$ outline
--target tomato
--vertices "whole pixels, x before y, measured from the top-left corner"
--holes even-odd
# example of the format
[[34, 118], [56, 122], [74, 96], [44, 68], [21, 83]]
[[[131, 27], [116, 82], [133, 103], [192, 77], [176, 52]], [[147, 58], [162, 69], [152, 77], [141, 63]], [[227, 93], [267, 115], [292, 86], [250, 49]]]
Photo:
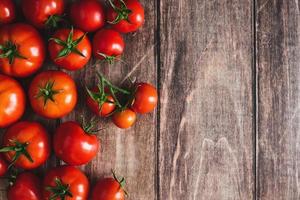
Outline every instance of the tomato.
[[81, 165], [86, 164], [92, 160], [96, 155], [99, 149], [100, 144], [97, 137], [94, 133], [92, 129], [93, 123], [80, 125], [76, 122], [71, 121], [65, 122], [60, 125], [57, 129], [54, 135], [54, 149], [56, 156], [62, 160], [66, 163], [70, 165]]
[[138, 0], [115, 0], [113, 3], [112, 0], [109, 0], [111, 6], [108, 11], [107, 16], [107, 18], [108, 22], [112, 24], [112, 28], [119, 32], [124, 33], [134, 32], [135, 31], [143, 25], [144, 21], [144, 9], [143, 7]]
[[99, 116], [104, 117], [108, 116], [110, 114], [114, 111], [116, 107], [114, 97], [113, 99], [112, 95], [106, 95], [103, 99], [99, 91], [100, 90], [96, 87], [94, 87], [89, 93], [89, 94], [87, 97], [86, 103], [93, 113], [94, 113]]
[[8, 165], [6, 161], [2, 155], [1, 153], [0, 156], [0, 177], [4, 176], [6, 173], [8, 169]]
[[147, 83], [138, 83], [136, 88], [135, 91], [134, 100], [131, 107], [135, 112], [142, 114], [148, 113], [154, 110], [157, 104], [158, 98], [158, 96], [156, 88], [151, 85]]
[[22, 0], [22, 9], [25, 16], [28, 21], [35, 26], [39, 28], [52, 27], [57, 27], [57, 23], [61, 20], [61, 15], [63, 14], [64, 10], [64, 0]]
[[122, 129], [126, 129], [130, 127], [135, 123], [136, 119], [136, 113], [130, 109], [125, 109], [125, 110], [118, 112], [117, 112], [114, 114], [112, 119], [114, 124], [118, 127]]
[[50, 142], [46, 131], [43, 126], [36, 122], [31, 122], [23, 121], [15, 124], [10, 127], [5, 133], [3, 137], [3, 146], [0, 150], [0, 152], [3, 152], [5, 157], [10, 163], [14, 163], [15, 166], [25, 169], [33, 169], [38, 167], [44, 163], [48, 158], [50, 154]]
[[88, 62], [91, 56], [92, 47], [90, 42], [87, 36], [81, 31], [77, 29], [73, 30], [74, 29], [59, 29], [54, 35], [50, 42], [48, 47], [51, 59], [57, 65], [65, 69], [70, 70], [77, 70], [83, 68]]
[[125, 44], [123, 39], [121, 35], [117, 32], [113, 30], [109, 29], [105, 29], [97, 32], [94, 37], [93, 42], [93, 53], [95, 57], [102, 60], [104, 59], [110, 62], [114, 61], [116, 57], [121, 55], [123, 53]]
[[100, 28], [104, 26], [105, 22], [105, 13], [103, 7], [99, 1], [95, 0], [81, 0], [72, 4], [71, 9], [70, 16], [73, 24], [78, 28], [84, 31], [91, 32], [95, 31]]
[[37, 75], [33, 80], [29, 88], [29, 97], [31, 105], [34, 111], [40, 115], [47, 118], [53, 119], [60, 118], [66, 115], [71, 112], [74, 108], [77, 102], [77, 92], [75, 83], [73, 79], [69, 75], [64, 72], [60, 71], [44, 71]]
[[42, 65], [44, 61], [45, 57], [45, 47], [42, 38], [38, 32], [31, 26], [26, 24], [19, 23], [15, 24], [7, 25], [0, 29], [0, 71], [7, 75], [18, 77], [26, 77], [36, 72]]
[[89, 184], [87, 177], [78, 169], [74, 167], [70, 166], [60, 166], [53, 169], [47, 172], [43, 182], [43, 187], [44, 185], [43, 192], [44, 200], [49, 200], [51, 199], [56, 200], [60, 199], [71, 200], [88, 200]]
[[124, 200], [125, 198], [125, 194], [126, 194], [123, 188], [124, 188], [125, 184], [125, 180], [123, 177], [120, 181], [114, 174], [114, 178], [104, 178], [98, 181], [96, 185], [94, 187], [92, 193], [92, 200]]
[[26, 97], [24, 92], [20, 84], [15, 80], [7, 76], [1, 75], [0, 73], [0, 124], [0, 128], [2, 128], [10, 125], [20, 119], [24, 112], [26, 104]]
[[16, 179], [9, 188], [7, 194], [7, 196], [8, 200], [41, 200], [42, 198], [42, 193], [41, 182], [37, 176], [30, 172], [25, 172], [18, 175], [17, 175]]
[[13, 0], [1, 0], [0, 3], [0, 25], [6, 24], [10, 23], [15, 20], [15, 6], [13, 2]]

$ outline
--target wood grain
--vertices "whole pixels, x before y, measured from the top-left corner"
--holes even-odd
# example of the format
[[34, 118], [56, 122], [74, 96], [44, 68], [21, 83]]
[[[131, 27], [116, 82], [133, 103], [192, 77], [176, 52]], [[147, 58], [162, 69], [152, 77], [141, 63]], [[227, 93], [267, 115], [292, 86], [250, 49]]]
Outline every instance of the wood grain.
[[257, 0], [257, 55], [258, 77], [258, 137], [257, 178], [258, 182], [257, 189], [257, 195], [258, 199], [267, 200], [273, 200], [300, 199], [300, 178], [299, 174], [300, 170], [300, 136], [299, 138], [300, 130], [300, 59], [300, 35], [299, 0], [294, 0], [290, 1], [280, 0], [269, 1], [263, 0]]

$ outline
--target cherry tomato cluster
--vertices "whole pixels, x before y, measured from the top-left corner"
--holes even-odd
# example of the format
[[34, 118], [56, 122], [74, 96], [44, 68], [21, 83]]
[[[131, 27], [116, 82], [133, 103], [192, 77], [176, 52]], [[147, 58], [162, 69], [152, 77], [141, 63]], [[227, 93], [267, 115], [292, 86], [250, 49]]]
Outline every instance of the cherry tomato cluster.
[[[75, 166], [86, 165], [98, 154], [100, 147], [100, 143], [96, 134], [99, 130], [94, 129], [97, 120], [70, 121], [62, 123], [58, 126], [52, 138], [48, 134], [47, 129], [37, 122], [27, 121], [19, 121], [25, 112], [26, 106], [26, 94], [33, 111], [39, 115], [48, 119], [59, 119], [73, 111], [77, 103], [77, 90], [76, 83], [66, 71], [74, 71], [83, 69], [92, 58], [112, 64], [124, 53], [125, 45], [122, 34], [135, 32], [144, 24], [144, 8], [138, 0], [107, 0], [106, 8], [97, 0], [80, 0], [73, 2], [68, 10], [64, 0], [21, 0], [20, 5], [26, 22], [18, 22], [16, 15], [17, 4], [10, 0], [0, 0], [0, 128], [7, 128], [3, 136], [0, 152], [0, 177], [7, 177], [10, 184], [7, 194], [8, 200], [88, 200], [90, 188], [88, 177]], [[114, 85], [97, 71], [98, 84], [91, 88], [86, 87], [86, 104], [97, 117], [111, 117], [114, 124], [118, 127], [124, 129], [131, 127], [135, 122], [138, 114], [145, 114], [151, 112], [155, 109], [158, 99], [157, 89], [150, 84], [141, 82], [131, 83], [130, 87], [122, 88]], [[126, 194], [124, 178], [118, 178], [113, 171], [113, 177], [100, 179], [91, 192], [91, 200], [123, 200]], [[36, 169], [46, 162], [52, 151], [52, 147], [56, 156], [67, 164], [49, 170], [42, 181], [32, 172], [26, 170]], [[62, 70], [41, 70], [47, 55], [54, 64]], [[15, 78], [24, 78], [34, 75], [26, 92], [21, 85]]]

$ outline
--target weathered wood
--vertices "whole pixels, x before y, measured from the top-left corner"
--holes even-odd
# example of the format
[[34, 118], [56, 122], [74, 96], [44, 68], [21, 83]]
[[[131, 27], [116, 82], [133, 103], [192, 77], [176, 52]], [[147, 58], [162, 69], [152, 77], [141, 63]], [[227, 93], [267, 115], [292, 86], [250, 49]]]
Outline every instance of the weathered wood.
[[161, 90], [159, 153], [159, 173], [160, 199], [177, 200], [191, 200], [254, 199], [254, 194], [253, 139], [254, 132], [253, 111], [253, 99], [252, 88], [253, 80], [252, 53], [252, 0], [191, 0], [187, 1], [179, 0], [160, 1], [160, 34], [161, 38], [160, 53], [161, 62], [160, 71], [161, 76], [160, 80]]
[[257, 178], [258, 182], [257, 189], [257, 193], [258, 199], [267, 200], [293, 200], [300, 199], [299, 184], [300, 179], [299, 174], [300, 156], [300, 140], [299, 136], [300, 132], [300, 114], [299, 110], [300, 104], [300, 45], [299, 41], [300, 35], [299, 1], [294, 1], [276, 0], [272, 1], [264, 0], [257, 0], [257, 56], [258, 78], [258, 139]]

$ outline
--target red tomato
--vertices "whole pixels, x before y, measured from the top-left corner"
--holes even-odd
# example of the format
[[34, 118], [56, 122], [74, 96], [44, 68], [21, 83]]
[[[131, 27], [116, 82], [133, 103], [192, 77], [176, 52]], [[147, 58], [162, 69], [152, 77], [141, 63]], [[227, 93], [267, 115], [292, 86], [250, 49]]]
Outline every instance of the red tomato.
[[13, 2], [13, 0], [1, 0], [0, 3], [0, 25], [1, 25], [13, 22], [15, 18], [15, 6]]
[[7, 75], [18, 77], [25, 77], [30, 75], [36, 72], [42, 65], [45, 58], [45, 47], [42, 39], [39, 33], [31, 26], [26, 24], [18, 23], [16, 24], [6, 25], [0, 29], [0, 54], [2, 58], [0, 56], [0, 71]]
[[12, 186], [10, 186], [8, 190], [7, 195], [8, 200], [41, 200], [42, 198], [42, 193], [41, 182], [37, 176], [29, 172], [26, 172], [19, 174], [16, 179]]
[[[112, 24], [113, 29], [117, 30], [118, 32], [125, 33], [133, 32], [135, 31], [143, 25], [144, 21], [144, 9], [143, 7], [138, 0], [124, 0], [123, 3], [119, 0], [115, 0], [114, 2], [111, 2], [111, 6], [108, 11], [107, 16], [107, 18], [108, 22]], [[111, 1], [113, 0], [108, 0]]]
[[81, 125], [76, 122], [69, 121], [71, 122], [66, 122], [61, 124], [57, 129], [54, 135], [54, 149], [56, 156], [62, 160], [66, 163], [70, 165], [81, 165], [86, 164], [92, 160], [96, 155], [99, 149], [99, 142], [97, 136], [93, 134], [92, 128], [92, 124], [91, 126], [87, 125]]
[[40, 115], [47, 118], [53, 119], [60, 118], [66, 115], [71, 112], [74, 108], [77, 102], [77, 92], [75, 83], [73, 79], [69, 75], [64, 72], [60, 71], [44, 71], [37, 75], [33, 80], [29, 88], [29, 97], [31, 105], [34, 111]]
[[126, 129], [130, 127], [135, 123], [136, 119], [136, 113], [130, 109], [125, 109], [125, 110], [118, 112], [117, 112], [114, 114], [112, 119], [114, 124], [118, 127], [122, 129]]
[[99, 116], [104, 117], [108, 116], [110, 114], [114, 111], [116, 107], [114, 98], [110, 95], [109, 95], [104, 98], [101, 97], [99, 93], [99, 89], [96, 87], [95, 87], [91, 90], [91, 94], [87, 96], [87, 100], [86, 101], [88, 106], [91, 110], [94, 113]]
[[20, 119], [24, 112], [26, 103], [25, 104], [26, 98], [25, 94], [20, 84], [15, 80], [7, 76], [1, 75], [0, 73], [0, 100], [1, 98], [0, 105], [0, 128], [2, 128], [10, 125]]
[[72, 4], [71, 9], [71, 14], [70, 12], [72, 23], [78, 28], [84, 31], [91, 32], [95, 31], [100, 28], [104, 26], [105, 22], [105, 15], [103, 7], [99, 1], [95, 0], [81, 0]]
[[30, 23], [39, 28], [52, 27], [57, 27], [57, 23], [61, 20], [61, 15], [63, 14], [64, 10], [64, 0], [22, 0], [22, 6], [23, 12], [26, 18]]
[[61, 167], [54, 168], [46, 173], [43, 183], [44, 188], [43, 191], [44, 200], [48, 200], [52, 199], [59, 200], [57, 199], [74, 200], [87, 200], [89, 191], [89, 183], [87, 177], [78, 169], [74, 167], [70, 166], [59, 166]]
[[8, 169], [8, 165], [6, 161], [2, 155], [1, 153], [0, 156], [0, 177], [4, 176], [6, 173]]
[[142, 114], [148, 113], [154, 110], [157, 104], [158, 98], [158, 96], [156, 88], [151, 85], [147, 83], [138, 83], [136, 89], [135, 94], [134, 98], [135, 97], [131, 107], [135, 112]]
[[119, 56], [123, 53], [125, 44], [123, 39], [121, 35], [117, 32], [113, 30], [108, 29], [104, 29], [97, 32], [94, 37], [93, 42], [93, 52], [94, 56], [102, 60], [105, 59], [110, 62], [112, 62], [115, 58], [115, 57]]
[[5, 157], [10, 163], [14, 163], [18, 167], [25, 169], [33, 169], [38, 167], [44, 163], [48, 158], [50, 154], [50, 142], [46, 131], [43, 126], [38, 123], [34, 122], [29, 122], [23, 121], [15, 124], [8, 129], [5, 133], [3, 137], [3, 148], [0, 149], [0, 152], [4, 152]]
[[49, 43], [49, 47], [48, 47], [51, 59], [57, 65], [65, 69], [70, 70], [77, 70], [83, 68], [88, 62], [91, 56], [92, 47], [90, 42], [87, 36], [81, 31], [77, 29], [73, 30], [74, 29], [61, 29], [55, 32], [53, 37]]

